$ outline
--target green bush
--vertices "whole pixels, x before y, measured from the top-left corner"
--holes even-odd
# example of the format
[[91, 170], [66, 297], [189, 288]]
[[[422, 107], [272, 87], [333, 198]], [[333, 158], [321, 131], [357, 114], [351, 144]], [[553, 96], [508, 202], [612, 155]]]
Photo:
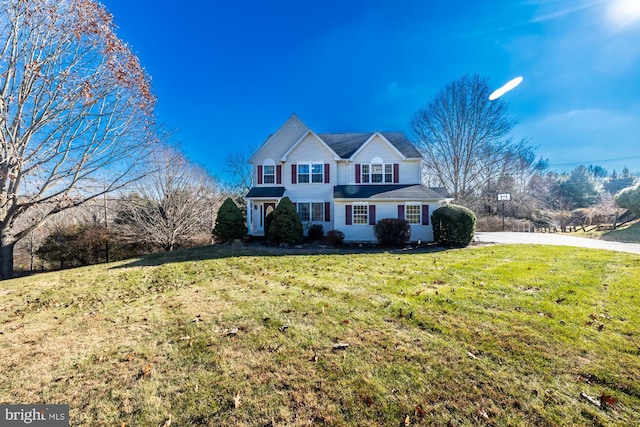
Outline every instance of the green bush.
[[437, 244], [448, 247], [460, 247], [467, 246], [474, 237], [476, 217], [472, 211], [465, 207], [453, 204], [447, 204], [440, 207], [433, 212], [431, 216], [434, 234], [434, 239]]
[[615, 199], [616, 204], [621, 207], [629, 210], [635, 214], [636, 216], [640, 217], [640, 185], [635, 185], [637, 186], [627, 188], [622, 190], [616, 194]]
[[219, 241], [225, 242], [243, 238], [247, 232], [247, 228], [241, 211], [231, 198], [227, 198], [223, 203], [218, 212], [214, 229], [213, 230], [213, 236]]
[[313, 224], [309, 227], [308, 232], [308, 236], [309, 240], [314, 241], [320, 240], [324, 235], [324, 232], [322, 224]]
[[288, 197], [284, 197], [277, 206], [267, 217], [265, 223], [267, 240], [272, 243], [277, 244], [285, 243], [290, 244], [300, 244], [303, 240], [303, 227], [299, 216], [292, 202]]
[[44, 240], [37, 251], [38, 257], [48, 262], [57, 263], [61, 269], [71, 267], [89, 265], [106, 261], [106, 249], [111, 239], [107, 230], [104, 226], [96, 224], [71, 224], [56, 227]]
[[395, 218], [384, 218], [377, 222], [377, 223], [374, 227], [374, 233], [380, 244], [387, 246], [401, 246], [410, 240], [411, 230], [410, 224], [406, 220]]
[[327, 244], [331, 246], [339, 246], [343, 243], [345, 236], [343, 232], [339, 230], [331, 230], [327, 232], [326, 236]]

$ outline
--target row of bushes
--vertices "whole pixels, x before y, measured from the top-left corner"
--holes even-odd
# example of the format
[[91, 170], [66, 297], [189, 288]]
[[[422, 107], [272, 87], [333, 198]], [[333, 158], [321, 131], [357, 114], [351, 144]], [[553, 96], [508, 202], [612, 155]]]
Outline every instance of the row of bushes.
[[[476, 218], [472, 211], [461, 206], [451, 204], [447, 204], [435, 210], [431, 216], [434, 232], [434, 238], [437, 243], [446, 246], [465, 246], [470, 243], [474, 235]], [[289, 198], [284, 197], [273, 211], [265, 218], [265, 235], [268, 241], [274, 244], [300, 244], [303, 240], [303, 226], [298, 214]], [[242, 213], [238, 207], [231, 199], [227, 199], [220, 208], [213, 233], [216, 238], [221, 241], [229, 241], [243, 238], [247, 231]], [[379, 221], [374, 227], [374, 233], [380, 244], [387, 246], [400, 246], [409, 241], [411, 236], [411, 228], [409, 223], [405, 220], [393, 218], [386, 218]], [[327, 233], [327, 243], [331, 245], [340, 245], [344, 239], [344, 233], [338, 230], [332, 230]], [[323, 229], [321, 224], [314, 224], [309, 227], [308, 235], [311, 240], [317, 240], [323, 237]]]

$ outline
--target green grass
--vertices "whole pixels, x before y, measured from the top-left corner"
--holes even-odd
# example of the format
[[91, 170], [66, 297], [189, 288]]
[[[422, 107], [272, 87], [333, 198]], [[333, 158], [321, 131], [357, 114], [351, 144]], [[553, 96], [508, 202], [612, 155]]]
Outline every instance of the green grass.
[[[72, 425], [160, 426], [171, 418], [173, 426], [277, 426], [332, 425], [339, 426], [460, 425], [623, 426], [636, 424], [640, 412], [639, 257], [635, 255], [561, 247], [529, 246], [490, 246], [438, 252], [414, 251], [311, 254], [301, 249], [285, 253], [254, 247], [217, 246], [148, 257], [136, 261], [97, 266], [0, 282], [0, 370], [0, 403], [69, 403]], [[579, 397], [582, 392], [596, 398], [604, 392], [618, 401], [601, 409]], [[334, 349], [334, 344], [349, 344], [345, 349]]]
[[612, 230], [607, 232], [602, 235], [602, 239], [605, 240], [632, 243], [640, 243], [640, 222], [636, 222], [630, 226], [620, 228], [616, 230]]

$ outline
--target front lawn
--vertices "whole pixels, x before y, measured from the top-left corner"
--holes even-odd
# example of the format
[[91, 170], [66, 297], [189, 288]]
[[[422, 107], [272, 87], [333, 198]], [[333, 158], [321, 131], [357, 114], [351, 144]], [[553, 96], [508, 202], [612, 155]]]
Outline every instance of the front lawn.
[[[634, 425], [640, 413], [640, 316], [638, 308], [640, 272], [638, 255], [550, 246], [489, 246], [446, 251], [364, 252], [315, 255], [293, 249], [286, 254], [249, 247], [223, 245], [0, 282], [0, 368], [4, 374], [0, 389], [0, 403], [63, 403], [71, 405], [71, 425], [162, 425], [170, 420], [172, 426], [221, 425], [279, 426], [327, 425], [348, 426], [448, 425]], [[600, 408], [580, 394], [592, 397]]]

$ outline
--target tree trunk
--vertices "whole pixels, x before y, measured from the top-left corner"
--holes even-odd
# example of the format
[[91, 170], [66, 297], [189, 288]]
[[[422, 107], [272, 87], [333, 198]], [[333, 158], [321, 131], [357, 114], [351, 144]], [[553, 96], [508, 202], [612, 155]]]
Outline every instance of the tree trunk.
[[13, 242], [5, 245], [3, 241], [0, 245], [0, 280], [8, 279], [13, 277], [13, 270], [14, 266], [13, 261], [13, 257], [15, 242]]

